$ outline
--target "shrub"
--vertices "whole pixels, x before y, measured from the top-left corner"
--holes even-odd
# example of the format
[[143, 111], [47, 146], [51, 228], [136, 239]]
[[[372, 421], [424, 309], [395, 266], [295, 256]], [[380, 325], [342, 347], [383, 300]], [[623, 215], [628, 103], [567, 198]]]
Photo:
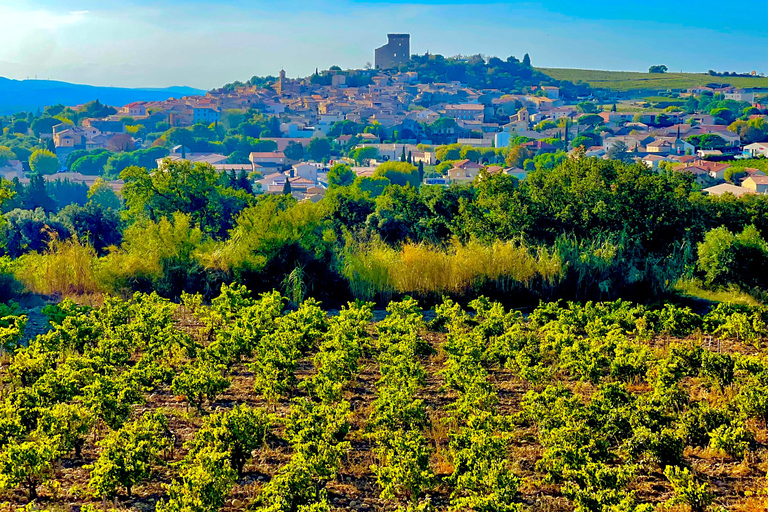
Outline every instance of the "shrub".
[[225, 503], [226, 498], [237, 479], [236, 472], [227, 463], [228, 453], [219, 451], [211, 447], [206, 447], [187, 459], [180, 477], [176, 479], [167, 487], [168, 493], [168, 498], [159, 502], [156, 508], [157, 512], [209, 512], [219, 510]]
[[263, 411], [251, 408], [245, 405], [239, 405], [229, 411], [216, 413], [206, 417], [201, 428], [185, 447], [189, 450], [186, 460], [190, 463], [201, 452], [207, 449], [228, 454], [229, 464], [238, 476], [242, 475], [244, 465], [251, 457], [251, 452], [258, 447], [262, 446], [270, 429], [272, 421]]
[[664, 475], [671, 483], [674, 491], [674, 495], [667, 503], [672, 506], [681, 504], [690, 506], [692, 512], [705, 512], [714, 499], [713, 494], [709, 491], [709, 487], [707, 483], [697, 484], [693, 475], [687, 468], [681, 469], [675, 466], [668, 466], [664, 471]]
[[119, 488], [124, 488], [130, 497], [133, 486], [150, 478], [152, 466], [160, 461], [160, 453], [169, 446], [169, 434], [167, 420], [161, 413], [145, 413], [140, 419], [125, 426], [120, 430], [112, 432], [98, 444], [102, 451], [94, 465], [88, 467], [91, 471], [89, 486], [100, 496], [111, 498], [115, 496]]
[[386, 439], [375, 451], [379, 464], [372, 465], [371, 469], [376, 476], [378, 484], [381, 488], [380, 498], [385, 499], [395, 499], [402, 496], [415, 503], [431, 485], [434, 476], [429, 467], [429, 448], [426, 440], [420, 432], [411, 431], [396, 431], [388, 434]]
[[710, 433], [710, 448], [716, 451], [721, 451], [734, 458], [742, 458], [750, 443], [754, 441], [754, 436], [742, 426], [734, 425], [722, 425]]
[[205, 400], [213, 402], [219, 394], [228, 389], [231, 383], [222, 373], [224, 369], [223, 365], [218, 365], [210, 361], [200, 360], [183, 367], [182, 373], [174, 378], [171, 385], [172, 392], [177, 395], [184, 395], [188, 403], [196, 407], [198, 411], [202, 411], [202, 407]]
[[27, 489], [30, 501], [37, 498], [37, 487], [50, 479], [53, 474], [53, 467], [56, 457], [54, 446], [45, 439], [8, 444], [0, 453], [0, 489], [11, 490], [22, 485]]

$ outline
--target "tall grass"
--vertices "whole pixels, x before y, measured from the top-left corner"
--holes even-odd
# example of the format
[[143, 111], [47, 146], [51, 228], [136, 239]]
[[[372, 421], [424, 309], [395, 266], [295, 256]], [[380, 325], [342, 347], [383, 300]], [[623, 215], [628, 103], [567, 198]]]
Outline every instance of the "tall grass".
[[622, 297], [640, 299], [664, 294], [679, 277], [682, 257], [661, 261], [643, 259], [643, 252], [629, 250], [624, 240], [604, 239], [584, 241], [561, 237], [551, 246], [527, 246], [520, 242], [497, 242], [487, 245], [475, 241], [464, 244], [455, 241], [444, 249], [422, 244], [406, 244], [397, 250], [377, 241], [350, 249], [343, 260], [342, 272], [355, 298], [388, 300], [394, 295], [407, 294], [429, 299], [447, 295], [467, 297], [481, 293], [507, 297], [512, 302], [530, 302], [535, 299], [606, 300]]
[[52, 239], [47, 250], [43, 253], [30, 253], [19, 258], [15, 263], [14, 275], [29, 291], [47, 295], [73, 295], [94, 294], [104, 291], [97, 277], [96, 271], [98, 259], [95, 250], [86, 243], [81, 243], [76, 236], [66, 240]]
[[500, 292], [508, 293], [516, 289], [529, 287], [536, 280], [548, 282], [556, 281], [561, 270], [561, 264], [558, 257], [543, 249], [530, 250], [518, 243], [498, 241], [488, 246], [475, 241], [464, 245], [455, 241], [445, 250], [424, 244], [406, 244], [399, 249], [394, 249], [382, 243], [376, 242], [359, 247], [344, 258], [343, 273], [348, 280], [353, 294], [358, 298], [370, 300], [378, 296], [385, 300], [389, 299], [394, 293], [424, 296], [439, 296], [443, 294], [461, 295], [490, 286]]

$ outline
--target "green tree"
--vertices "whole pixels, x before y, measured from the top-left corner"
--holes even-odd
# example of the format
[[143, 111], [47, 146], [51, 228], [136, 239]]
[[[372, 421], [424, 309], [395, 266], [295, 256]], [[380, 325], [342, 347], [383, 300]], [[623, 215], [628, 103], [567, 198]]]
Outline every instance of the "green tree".
[[98, 178], [90, 188], [88, 191], [88, 195], [89, 201], [100, 207], [100, 208], [118, 210], [122, 208], [122, 203], [120, 199], [111, 187], [102, 179]]
[[331, 145], [328, 139], [323, 137], [315, 137], [317, 138], [312, 138], [307, 148], [307, 152], [314, 161], [319, 162], [330, 157]]
[[284, 152], [286, 157], [291, 160], [302, 160], [304, 156], [304, 146], [300, 143], [291, 140], [287, 146]]
[[349, 186], [354, 182], [356, 175], [354, 171], [348, 165], [337, 163], [328, 171], [328, 181], [329, 187]]
[[30, 168], [35, 173], [43, 175], [53, 174], [57, 172], [61, 166], [59, 160], [56, 155], [46, 150], [39, 149], [32, 153], [29, 159]]
[[12, 160], [16, 159], [15, 154], [11, 150], [11, 149], [6, 146], [0, 146], [0, 167], [5, 167]]
[[387, 178], [392, 184], [404, 186], [408, 184], [417, 189], [420, 185], [418, 170], [415, 166], [406, 162], [387, 162], [377, 167], [373, 176], [374, 178], [381, 177]]
[[254, 201], [253, 196], [244, 191], [230, 189], [219, 184], [220, 177], [217, 171], [208, 164], [177, 161], [164, 163], [161, 172], [149, 172], [146, 168], [130, 167], [120, 174], [125, 183], [122, 193], [128, 210], [127, 217], [134, 220], [146, 219], [154, 221], [164, 218], [170, 218], [179, 213], [189, 214], [194, 222], [206, 233], [219, 237], [224, 236], [233, 226], [235, 216]]
[[654, 65], [649, 68], [649, 73], [660, 74], [666, 73], [668, 71], [668, 67], [664, 65]]

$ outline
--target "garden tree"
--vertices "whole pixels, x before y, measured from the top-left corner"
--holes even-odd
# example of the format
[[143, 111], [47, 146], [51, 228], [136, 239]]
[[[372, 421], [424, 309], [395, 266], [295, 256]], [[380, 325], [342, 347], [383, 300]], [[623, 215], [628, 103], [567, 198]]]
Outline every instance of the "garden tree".
[[109, 246], [118, 246], [122, 239], [122, 225], [119, 214], [116, 210], [102, 207], [91, 201], [84, 206], [69, 205], [60, 211], [55, 217], [82, 241], [87, 241], [99, 254], [104, 254]]
[[720, 150], [725, 149], [728, 145], [726, 141], [721, 137], [719, 135], [707, 133], [708, 134], [695, 135], [688, 138], [687, 141], [693, 145], [698, 149], [705, 150]]
[[735, 121], [728, 126], [729, 131], [739, 134], [742, 143], [746, 144], [768, 140], [768, 123], [762, 118], [755, 118], [747, 121], [741, 120]]
[[593, 127], [605, 123], [602, 117], [596, 114], [587, 114], [578, 118], [577, 122], [581, 125], [587, 125]]
[[39, 149], [32, 153], [29, 159], [29, 164], [32, 171], [37, 174], [44, 175], [53, 174], [57, 172], [61, 166], [59, 160], [56, 155], [46, 150]]
[[425, 175], [424, 170], [424, 162], [425, 161], [421, 160], [418, 163], [418, 171], [420, 183], [424, 182]]
[[338, 137], [342, 135], [353, 135], [363, 132], [364, 126], [349, 120], [344, 120], [342, 121], [338, 121], [334, 123], [328, 133], [328, 137]]
[[753, 224], [745, 228], [741, 233], [735, 235], [723, 226], [707, 232], [704, 241], [698, 245], [698, 266], [705, 274], [707, 283], [711, 285], [726, 285], [731, 283], [748, 287], [766, 287], [768, 283], [762, 270], [768, 262], [768, 244]]
[[40, 174], [35, 174], [30, 176], [29, 184], [24, 191], [23, 197], [21, 198], [25, 209], [32, 210], [40, 208], [47, 212], [51, 212], [56, 210], [56, 203], [49, 194], [44, 177]]
[[133, 139], [130, 134], [126, 133], [120, 133], [112, 136], [107, 142], [107, 149], [114, 152], [122, 152], [131, 151], [135, 150], [135, 143]]
[[7, 166], [10, 161], [16, 158], [15, 154], [6, 146], [0, 146], [0, 168]]
[[14, 121], [11, 125], [9, 129], [9, 133], [26, 135], [29, 130], [29, 123], [25, 120], [18, 119]]
[[26, 488], [30, 500], [37, 499], [37, 487], [41, 484], [46, 483], [53, 475], [53, 467], [57, 455], [53, 445], [48, 439], [43, 438], [28, 441], [8, 443], [0, 452], [0, 489], [11, 490], [20, 487]]
[[462, 145], [458, 144], [451, 144], [438, 147], [435, 152], [437, 159], [441, 161], [451, 160], [452, 161], [460, 159]]
[[[538, 123], [534, 126], [534, 130], [540, 132], [559, 127], [555, 121], [547, 119]], [[582, 116], [585, 117], [587, 116]]]
[[186, 447], [189, 451], [185, 460], [190, 464], [202, 452], [206, 450], [228, 454], [229, 464], [236, 473], [238, 477], [242, 476], [244, 466], [251, 457], [252, 451], [262, 446], [271, 427], [272, 421], [268, 415], [261, 409], [254, 409], [244, 405], [239, 405], [225, 412], [217, 412], [205, 418], [202, 426], [191, 441], [187, 442]]
[[311, 159], [317, 162], [320, 162], [330, 157], [331, 145], [328, 139], [324, 137], [316, 137], [312, 138], [307, 148], [307, 152]]
[[227, 496], [237, 480], [237, 474], [227, 463], [228, 454], [210, 447], [206, 447], [187, 459], [178, 478], [172, 481], [167, 487], [168, 497], [158, 502], [156, 512], [210, 512], [219, 510], [225, 504]]
[[76, 160], [68, 167], [70, 171], [88, 175], [99, 176], [103, 174], [107, 165], [109, 158], [113, 155], [111, 152], [104, 150], [98, 150], [96, 151], [81, 157]]
[[531, 152], [525, 146], [520, 145], [510, 148], [506, 158], [506, 166], [511, 167], [523, 168], [525, 161], [529, 159], [533, 156]]
[[606, 154], [609, 159], [613, 160], [617, 160], [623, 162], [627, 162], [631, 160], [631, 156], [629, 154], [629, 149], [626, 144], [622, 141], [618, 141], [613, 144], [608, 150]]
[[404, 186], [408, 184], [417, 189], [420, 185], [418, 170], [415, 166], [406, 162], [386, 162], [377, 167], [373, 175], [374, 178], [385, 178], [389, 180], [391, 184]]
[[664, 65], [654, 65], [649, 68], [649, 73], [662, 74], [667, 72], [668, 71], [668, 67]]
[[84, 104], [78, 111], [79, 117], [83, 119], [88, 118], [104, 118], [116, 114], [118, 111], [114, 108], [103, 104], [97, 99]]
[[120, 199], [111, 187], [102, 179], [98, 177], [88, 191], [88, 201], [103, 209], [111, 209], [116, 211], [122, 209], [122, 203]]
[[46, 183], [46, 190], [55, 203], [58, 209], [65, 207], [70, 204], [83, 205], [88, 201], [87, 195], [88, 187], [83, 182], [74, 182], [67, 179], [56, 179]]
[[135, 485], [148, 479], [151, 475], [152, 467], [160, 461], [161, 453], [172, 446], [167, 418], [160, 412], [151, 413], [147, 412], [134, 422], [127, 424], [119, 430], [111, 432], [97, 444], [101, 450], [97, 461], [87, 468], [91, 470], [89, 485], [95, 492], [98, 497], [114, 498], [120, 488], [124, 488], [130, 497]]
[[351, 167], [345, 164], [337, 163], [328, 171], [328, 182], [329, 188], [332, 187], [348, 186], [352, 184], [356, 178], [356, 174], [351, 168]]
[[289, 143], [284, 151], [286, 158], [293, 160], [302, 160], [304, 156], [304, 147], [300, 142], [291, 141]]
[[62, 123], [62, 121], [54, 117], [43, 116], [35, 119], [31, 124], [31, 128], [36, 137], [39, 137], [43, 134], [53, 134], [53, 127], [58, 125]]
[[349, 156], [359, 165], [367, 165], [370, 160], [379, 157], [379, 152], [377, 148], [369, 146], [357, 148], [351, 151]]
[[153, 221], [163, 218], [169, 218], [179, 212], [189, 214], [195, 224], [199, 225], [204, 232], [216, 237], [223, 237], [233, 225], [235, 216], [244, 208], [253, 203], [254, 197], [243, 190], [238, 191], [220, 186], [218, 173], [211, 165], [186, 161], [170, 162], [166, 161], [158, 172], [149, 172], [146, 168], [130, 167], [120, 174], [125, 183], [122, 193], [127, 207], [127, 217], [133, 220], [147, 219]]
[[582, 113], [586, 114], [590, 114], [597, 113], [598, 109], [595, 103], [585, 101], [577, 104], [577, 110]]
[[207, 360], [198, 360], [182, 368], [182, 372], [173, 379], [171, 386], [173, 393], [180, 396], [185, 396], [188, 404], [195, 406], [198, 411], [202, 411], [202, 405], [206, 399], [211, 403], [224, 391], [230, 386], [231, 382], [223, 375], [224, 367]]
[[572, 140], [571, 145], [573, 148], [577, 148], [581, 146], [585, 148], [589, 148], [595, 146], [600, 146], [602, 143], [602, 139], [599, 134], [592, 132], [583, 132]]
[[286, 179], [283, 187], [282, 194], [288, 196], [292, 195], [292, 190], [291, 186], [290, 181], [287, 177]]

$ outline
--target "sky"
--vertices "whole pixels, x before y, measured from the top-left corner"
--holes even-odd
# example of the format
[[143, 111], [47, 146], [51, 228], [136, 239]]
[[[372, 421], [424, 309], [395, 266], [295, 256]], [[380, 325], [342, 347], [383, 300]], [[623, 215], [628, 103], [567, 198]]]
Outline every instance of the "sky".
[[534, 66], [639, 71], [646, 71], [651, 64], [666, 64], [671, 71], [704, 72], [711, 70], [768, 73], [768, 34], [764, 24], [768, 16], [768, 0], [741, 0], [732, 3], [710, 0], [586, 0], [549, 0], [545, 2], [493, 2], [469, 0], [406, 1], [392, 0], [225, 0], [217, 2], [190, 0], [0, 0], [0, 76], [17, 79], [38, 78], [106, 86], [139, 87], [164, 87], [180, 85], [209, 89], [257, 75], [275, 75], [283, 67], [289, 77], [305, 76], [333, 65], [357, 69], [374, 60], [374, 49], [386, 43], [386, 33], [411, 33], [411, 53], [482, 54], [504, 58], [529, 53]]

